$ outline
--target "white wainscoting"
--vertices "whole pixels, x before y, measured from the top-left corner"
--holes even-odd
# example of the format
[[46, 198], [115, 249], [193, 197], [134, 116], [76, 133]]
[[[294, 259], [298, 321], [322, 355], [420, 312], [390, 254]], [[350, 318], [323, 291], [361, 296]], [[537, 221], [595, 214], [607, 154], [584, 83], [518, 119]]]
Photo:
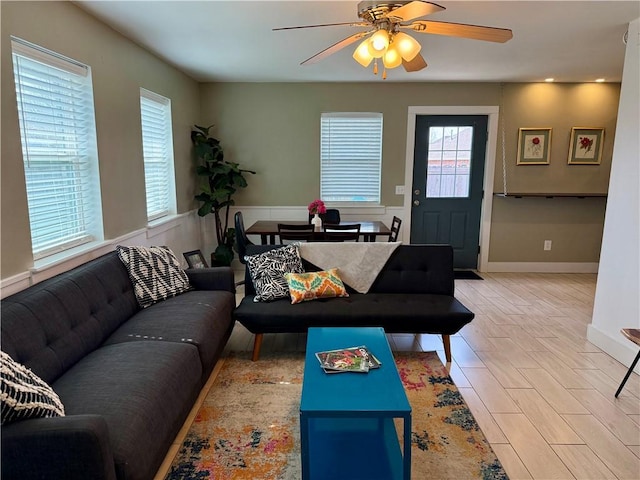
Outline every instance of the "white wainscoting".
[[202, 221], [195, 210], [186, 213], [173, 216], [153, 222], [148, 227], [128, 233], [117, 238], [78, 247], [71, 252], [67, 252], [38, 261], [31, 270], [0, 280], [0, 298], [4, 298], [23, 289], [64, 272], [114, 250], [117, 245], [167, 246], [172, 249], [185, 269], [187, 265], [182, 255], [183, 252], [202, 248]]

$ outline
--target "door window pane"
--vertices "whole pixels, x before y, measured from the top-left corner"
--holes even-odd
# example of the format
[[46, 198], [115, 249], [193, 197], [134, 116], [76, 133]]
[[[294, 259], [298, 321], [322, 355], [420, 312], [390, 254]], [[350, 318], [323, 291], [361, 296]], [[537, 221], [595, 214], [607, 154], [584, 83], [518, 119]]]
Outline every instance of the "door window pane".
[[431, 126], [429, 130], [429, 141], [427, 168], [427, 181], [426, 198], [454, 197], [459, 198], [465, 198], [469, 196], [471, 153], [471, 148], [473, 136], [473, 126]]

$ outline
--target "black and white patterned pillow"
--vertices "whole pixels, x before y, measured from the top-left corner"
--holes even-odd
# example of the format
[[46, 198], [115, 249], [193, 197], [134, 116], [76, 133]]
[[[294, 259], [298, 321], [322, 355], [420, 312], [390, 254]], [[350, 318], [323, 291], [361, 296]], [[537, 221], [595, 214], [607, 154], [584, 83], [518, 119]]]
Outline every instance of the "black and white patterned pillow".
[[145, 308], [157, 302], [185, 292], [191, 288], [187, 275], [182, 269], [178, 260], [170, 249], [165, 246], [142, 247], [138, 246], [129, 247], [123, 246], [117, 246], [118, 255], [127, 268], [129, 275], [134, 287], [134, 291], [140, 307]]
[[269, 301], [281, 298], [289, 298], [289, 289], [288, 284], [284, 276], [285, 273], [303, 273], [304, 269], [302, 264], [297, 245], [292, 244], [281, 248], [271, 250], [258, 255], [245, 256], [245, 258], [256, 293], [253, 301]]
[[6, 352], [0, 352], [0, 389], [1, 411], [1, 424], [4, 425], [19, 420], [31, 418], [65, 416], [64, 407], [58, 396], [49, 385], [29, 369], [23, 365], [14, 361]]

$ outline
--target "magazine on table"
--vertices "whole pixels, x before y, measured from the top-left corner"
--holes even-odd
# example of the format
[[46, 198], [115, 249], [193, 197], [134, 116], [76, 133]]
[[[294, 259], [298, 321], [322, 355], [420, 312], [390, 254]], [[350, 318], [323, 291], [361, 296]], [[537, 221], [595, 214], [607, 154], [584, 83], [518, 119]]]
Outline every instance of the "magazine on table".
[[372, 369], [379, 368], [381, 363], [367, 348], [365, 345], [319, 352], [315, 354], [325, 372], [329, 373], [352, 372], [360, 372], [365, 373]]

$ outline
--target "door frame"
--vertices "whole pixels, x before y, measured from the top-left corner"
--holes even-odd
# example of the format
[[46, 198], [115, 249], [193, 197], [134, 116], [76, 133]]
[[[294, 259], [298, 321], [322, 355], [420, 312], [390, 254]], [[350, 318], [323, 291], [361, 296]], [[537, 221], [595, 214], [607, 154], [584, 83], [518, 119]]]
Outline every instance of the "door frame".
[[485, 156], [485, 168], [483, 182], [484, 195], [481, 206], [481, 218], [479, 242], [480, 246], [480, 253], [478, 265], [478, 271], [483, 272], [487, 271], [489, 252], [492, 204], [493, 200], [493, 189], [497, 148], [499, 106], [408, 106], [406, 155], [405, 160], [405, 183], [403, 207], [403, 216], [407, 221], [403, 222], [403, 238], [410, 238], [411, 224], [412, 193], [414, 158], [416, 117], [420, 115], [486, 115], [488, 119], [488, 132]]

